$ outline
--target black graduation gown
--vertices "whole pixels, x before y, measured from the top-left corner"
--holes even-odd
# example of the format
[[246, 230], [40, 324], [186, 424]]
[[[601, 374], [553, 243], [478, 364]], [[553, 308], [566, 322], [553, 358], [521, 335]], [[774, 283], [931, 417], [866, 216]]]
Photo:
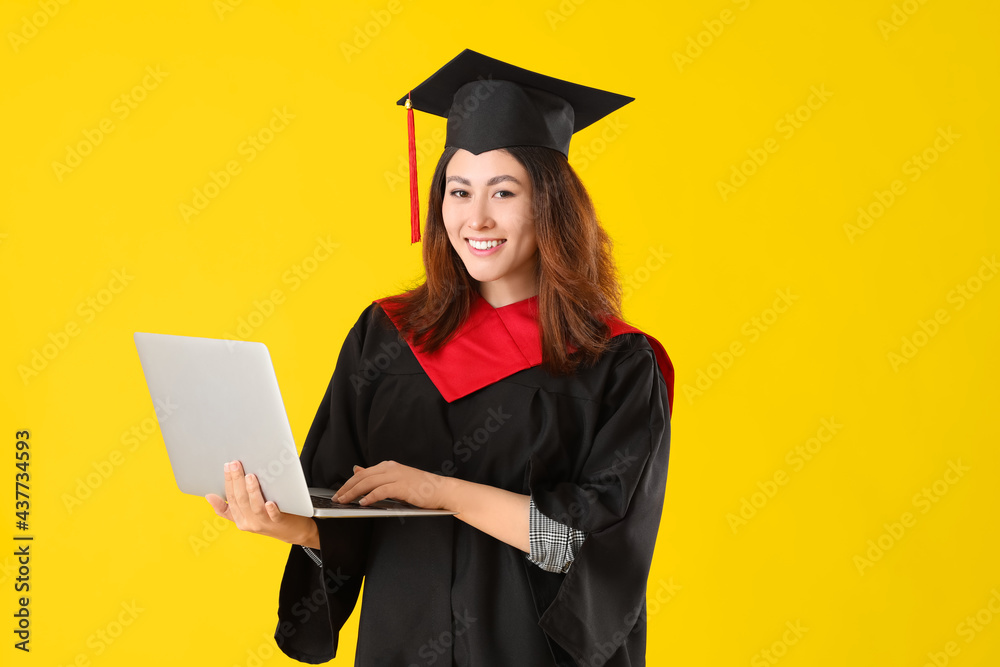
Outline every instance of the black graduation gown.
[[[645, 336], [636, 332], [617, 336], [598, 363], [571, 376], [555, 377], [536, 364], [447, 403], [379, 305], [368, 306], [346, 338], [332, 378], [304, 444], [300, 460], [309, 486], [337, 488], [350, 476], [353, 464], [368, 466], [387, 460], [532, 496], [541, 513], [588, 534], [568, 574], [548, 573], [526, 559], [526, 554], [449, 516], [387, 519], [318, 519], [323, 567], [318, 567], [298, 545], [291, 548], [281, 584], [275, 640], [285, 654], [302, 662], [319, 664], [335, 657], [340, 628], [352, 612], [364, 580], [356, 663], [362, 667], [428, 665], [484, 666], [603, 665], [618, 667], [645, 665], [645, 589], [663, 502], [668, 460], [672, 369], [663, 373]], [[476, 336], [474, 327], [463, 329], [463, 336]], [[490, 365], [489, 355], [473, 363]]]

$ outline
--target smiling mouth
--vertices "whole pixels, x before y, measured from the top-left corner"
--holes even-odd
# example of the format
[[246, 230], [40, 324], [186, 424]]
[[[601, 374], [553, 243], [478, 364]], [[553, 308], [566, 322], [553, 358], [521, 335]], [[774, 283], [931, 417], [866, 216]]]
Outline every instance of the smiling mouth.
[[496, 247], [506, 242], [506, 239], [482, 240], [466, 239], [471, 247], [478, 250], [488, 250]]

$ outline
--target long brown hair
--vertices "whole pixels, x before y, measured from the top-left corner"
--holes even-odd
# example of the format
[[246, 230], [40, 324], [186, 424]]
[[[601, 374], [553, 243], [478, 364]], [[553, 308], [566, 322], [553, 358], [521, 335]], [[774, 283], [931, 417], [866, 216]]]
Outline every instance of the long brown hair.
[[[532, 184], [532, 208], [538, 245], [537, 268], [539, 279], [538, 310], [544, 368], [553, 373], [572, 373], [579, 365], [595, 362], [608, 346], [608, 317], [621, 315], [621, 292], [612, 255], [612, 241], [598, 221], [590, 196], [563, 154], [545, 147], [517, 146], [503, 149], [522, 164], [528, 173]], [[396, 306], [404, 324], [402, 335], [430, 353], [442, 347], [469, 315], [478, 286], [453, 248], [444, 225], [442, 211], [447, 164], [458, 149], [446, 148], [439, 160], [432, 179], [424, 237], [423, 254], [426, 282], [403, 294], [386, 299]]]

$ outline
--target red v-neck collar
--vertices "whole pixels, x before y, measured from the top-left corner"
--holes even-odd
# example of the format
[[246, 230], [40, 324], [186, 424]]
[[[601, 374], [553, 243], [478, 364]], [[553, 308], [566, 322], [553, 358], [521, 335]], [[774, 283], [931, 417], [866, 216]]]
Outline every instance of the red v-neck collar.
[[[496, 309], [478, 294], [473, 303], [469, 316], [450, 340], [440, 349], [432, 353], [423, 352], [409, 340], [411, 350], [429, 378], [447, 402], [452, 402], [520, 371], [540, 365], [542, 361], [540, 333], [537, 321], [537, 295]], [[673, 390], [673, 367], [662, 345], [652, 337], [616, 318], [609, 320], [612, 337], [627, 333], [643, 333], [653, 349], [667, 385], [669, 405], [672, 412]], [[383, 299], [374, 301], [379, 304], [398, 330], [402, 329], [397, 309]]]

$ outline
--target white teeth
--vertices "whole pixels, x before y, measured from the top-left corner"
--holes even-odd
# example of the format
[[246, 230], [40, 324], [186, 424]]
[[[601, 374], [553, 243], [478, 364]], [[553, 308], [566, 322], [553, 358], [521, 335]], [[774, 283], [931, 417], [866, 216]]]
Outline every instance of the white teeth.
[[481, 250], [486, 250], [495, 247], [504, 241], [499, 240], [481, 241], [469, 239], [469, 243], [473, 248]]

